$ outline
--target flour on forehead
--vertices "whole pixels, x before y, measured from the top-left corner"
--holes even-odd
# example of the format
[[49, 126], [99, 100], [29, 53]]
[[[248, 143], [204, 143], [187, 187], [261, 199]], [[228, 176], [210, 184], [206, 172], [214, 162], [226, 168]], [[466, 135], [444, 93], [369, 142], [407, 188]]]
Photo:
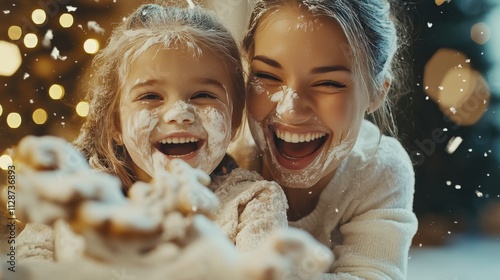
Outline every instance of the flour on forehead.
[[[298, 21], [294, 29], [297, 30], [301, 30], [306, 32], [309, 31], [313, 31], [320, 28], [322, 25], [320, 21], [316, 18], [312, 19], [303, 15], [300, 15], [297, 19]], [[293, 26], [289, 26], [289, 30], [293, 30]]]

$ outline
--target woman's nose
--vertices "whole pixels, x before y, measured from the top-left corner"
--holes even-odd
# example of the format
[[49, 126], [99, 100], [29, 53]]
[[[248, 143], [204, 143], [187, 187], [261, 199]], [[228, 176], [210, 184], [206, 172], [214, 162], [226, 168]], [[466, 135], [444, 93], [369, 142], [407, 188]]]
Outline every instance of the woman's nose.
[[279, 100], [276, 109], [276, 111], [279, 117], [286, 122], [292, 124], [299, 124], [305, 122], [311, 118], [313, 114], [309, 99], [304, 92], [300, 93], [290, 88], [283, 88], [283, 94], [281, 98], [277, 99]]
[[171, 123], [175, 124], [192, 123], [195, 121], [195, 117], [194, 110], [191, 105], [181, 101], [177, 101], [179, 102], [174, 103], [171, 108], [167, 110], [163, 116], [163, 120], [167, 123]]

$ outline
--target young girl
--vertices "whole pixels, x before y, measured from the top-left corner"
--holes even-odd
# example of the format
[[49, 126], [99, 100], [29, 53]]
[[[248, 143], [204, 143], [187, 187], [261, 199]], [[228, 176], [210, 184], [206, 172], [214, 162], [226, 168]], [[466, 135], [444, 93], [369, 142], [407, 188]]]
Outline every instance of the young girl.
[[363, 118], [370, 116], [384, 132], [393, 132], [388, 93], [395, 80], [398, 43], [397, 28], [387, 0], [337, 0], [333, 1], [307, 0], [264, 0], [258, 2], [252, 13], [250, 23], [243, 44], [250, 65], [251, 87], [247, 102], [249, 127], [262, 158], [257, 170], [268, 180], [274, 180], [282, 186], [289, 203], [288, 216], [289, 225], [306, 230], [332, 250], [335, 260], [325, 279], [405, 279], [409, 246], [417, 228], [417, 221], [412, 209], [414, 186], [414, 172], [408, 155], [396, 139], [386, 136], [374, 125]]
[[[256, 173], [232, 168], [224, 156], [232, 136], [239, 127], [245, 100], [245, 86], [238, 48], [230, 34], [216, 19], [214, 15], [199, 8], [188, 8], [166, 7], [152, 4], [142, 6], [114, 30], [106, 47], [100, 51], [93, 62], [92, 75], [87, 94], [91, 109], [75, 145], [83, 154], [92, 168], [120, 177], [124, 193], [137, 181], [148, 182], [157, 174], [165, 171], [171, 159], [182, 159], [190, 165], [212, 175], [212, 182], [209, 186], [219, 198], [221, 206], [214, 216], [214, 220], [239, 250], [246, 251], [258, 248], [266, 236], [275, 229], [286, 228], [286, 201], [282, 190], [276, 183], [265, 181]], [[56, 226], [54, 242], [51, 230], [45, 227], [29, 224], [18, 239], [19, 258], [28, 257], [41, 257], [46, 259], [63, 260], [74, 259], [82, 250], [82, 241], [70, 234], [67, 226]], [[55, 141], [53, 146], [43, 141], [31, 141], [30, 147], [37, 146], [48, 154], [65, 154], [57, 151], [65, 146]], [[57, 169], [74, 164], [66, 161], [65, 157], [55, 157]], [[63, 179], [70, 179], [71, 173], [62, 173]], [[76, 244], [71, 248], [65, 244]]]

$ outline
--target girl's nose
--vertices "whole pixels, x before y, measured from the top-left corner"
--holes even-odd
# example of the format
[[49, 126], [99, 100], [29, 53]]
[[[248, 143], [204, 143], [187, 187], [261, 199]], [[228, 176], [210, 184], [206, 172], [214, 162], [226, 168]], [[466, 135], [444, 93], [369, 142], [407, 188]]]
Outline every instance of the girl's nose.
[[184, 102], [180, 101], [174, 103], [172, 107], [168, 110], [167, 110], [163, 116], [163, 120], [167, 123], [171, 123], [176, 124], [193, 123], [195, 120], [194, 108], [190, 105]]

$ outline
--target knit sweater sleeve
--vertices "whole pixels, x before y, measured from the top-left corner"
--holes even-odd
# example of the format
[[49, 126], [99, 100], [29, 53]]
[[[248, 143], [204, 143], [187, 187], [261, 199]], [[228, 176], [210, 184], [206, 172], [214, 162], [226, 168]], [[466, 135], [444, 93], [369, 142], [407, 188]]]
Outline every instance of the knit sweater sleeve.
[[214, 221], [230, 239], [239, 251], [249, 251], [258, 248], [266, 239], [270, 233], [278, 229], [287, 228], [287, 222], [286, 213], [287, 205], [286, 198], [280, 186], [273, 182], [265, 181], [257, 173], [248, 171], [243, 169], [236, 169], [229, 175], [214, 182], [217, 185], [215, 191], [220, 200], [221, 205], [215, 216]]
[[339, 172], [322, 195], [318, 206], [311, 215], [300, 221], [291, 225], [300, 227], [309, 231], [322, 242], [333, 250], [335, 259], [329, 274], [323, 274], [321, 279], [347, 280], [362, 279], [368, 280], [383, 279], [401, 280], [406, 279], [408, 253], [411, 242], [417, 228], [417, 219], [412, 210], [414, 187], [414, 171], [408, 156], [399, 143], [394, 139], [386, 138], [378, 148], [376, 154], [369, 156], [352, 156]]

